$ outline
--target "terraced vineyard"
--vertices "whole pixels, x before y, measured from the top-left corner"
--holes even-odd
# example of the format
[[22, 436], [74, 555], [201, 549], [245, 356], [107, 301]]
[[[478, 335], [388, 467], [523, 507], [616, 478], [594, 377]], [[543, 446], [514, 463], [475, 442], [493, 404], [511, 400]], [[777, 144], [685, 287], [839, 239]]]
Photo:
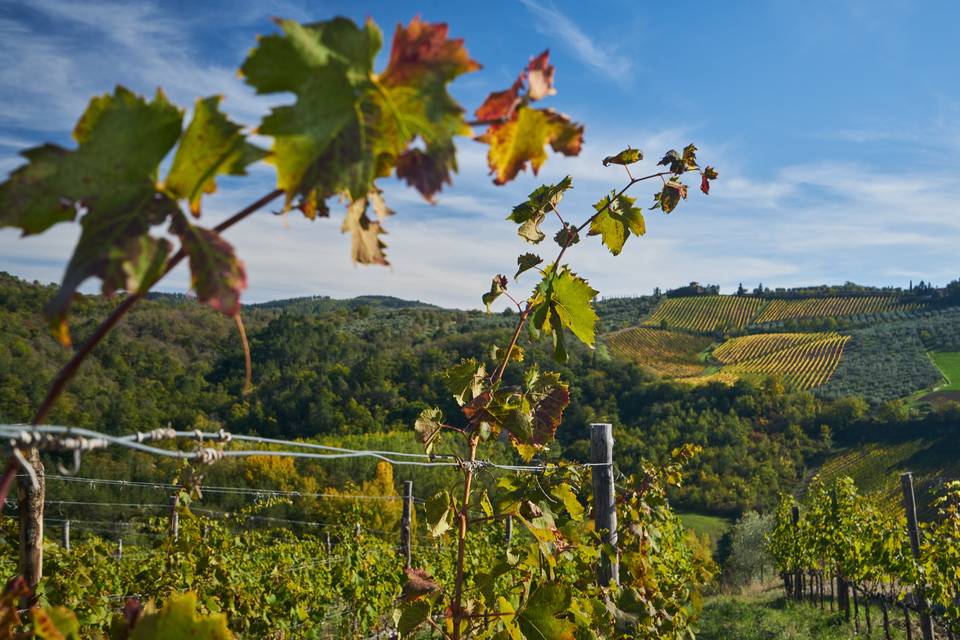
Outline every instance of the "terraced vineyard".
[[960, 449], [955, 438], [949, 436], [928, 440], [920, 439], [888, 443], [870, 443], [842, 452], [826, 461], [817, 474], [828, 483], [841, 476], [851, 476], [861, 491], [872, 495], [885, 510], [893, 511], [902, 508], [902, 492], [898, 478], [899, 474], [908, 470], [913, 472], [919, 507], [922, 513], [929, 509], [932, 493], [941, 487], [945, 480], [960, 478]]
[[699, 359], [699, 354], [710, 345], [711, 340], [706, 337], [647, 327], [633, 327], [610, 334], [607, 339], [611, 349], [663, 376], [672, 377], [694, 376], [703, 371], [704, 365]]
[[760, 310], [764, 303], [762, 299], [750, 297], [724, 296], [717, 295], [670, 298], [663, 300], [643, 324], [649, 326], [660, 326], [665, 322], [668, 328], [708, 333], [741, 329], [750, 323]]
[[[819, 339], [802, 342], [796, 345], [768, 352], [759, 357], [739, 362], [722, 368], [722, 372], [739, 376], [748, 375], [780, 375], [802, 389], [811, 389], [826, 383], [834, 373], [849, 337], [833, 333], [816, 335], [823, 336]], [[776, 336], [771, 342], [775, 344], [778, 339]]]
[[795, 319], [822, 318], [867, 314], [910, 311], [918, 308], [918, 304], [901, 303], [899, 298], [892, 296], [873, 296], [869, 297], [835, 297], [786, 300], [779, 299], [770, 301], [753, 322], [757, 324]]
[[769, 354], [805, 344], [822, 340], [836, 336], [836, 333], [771, 333], [769, 334], [756, 334], [739, 337], [728, 340], [716, 348], [713, 352], [713, 358], [724, 365], [734, 364], [759, 358]]

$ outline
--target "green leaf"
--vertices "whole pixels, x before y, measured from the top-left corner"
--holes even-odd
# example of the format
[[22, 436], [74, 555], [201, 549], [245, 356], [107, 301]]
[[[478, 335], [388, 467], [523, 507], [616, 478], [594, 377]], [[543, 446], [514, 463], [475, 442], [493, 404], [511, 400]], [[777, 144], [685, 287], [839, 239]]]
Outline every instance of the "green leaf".
[[622, 194], [618, 196], [613, 190], [610, 195], [606, 196], [594, 205], [595, 210], [599, 212], [591, 222], [588, 236], [601, 235], [602, 241], [608, 248], [613, 255], [619, 255], [625, 242], [631, 233], [638, 236], [645, 234], [645, 222], [640, 208], [634, 206], [635, 199]]
[[543, 262], [543, 259], [532, 253], [524, 253], [518, 257], [517, 261], [518, 265], [518, 270], [514, 276], [516, 280], [522, 273], [535, 267]]
[[507, 288], [507, 277], [499, 274], [493, 277], [490, 291], [482, 295], [482, 300], [486, 307], [487, 314], [491, 312], [491, 305]]
[[180, 134], [182, 112], [168, 102], [160, 91], [150, 103], [119, 85], [113, 93], [93, 98], [73, 131], [78, 148], [72, 151], [50, 143], [21, 153], [30, 162], [13, 171], [9, 179], [0, 186], [0, 225], [22, 228], [24, 235], [40, 233], [56, 223], [73, 220], [82, 206], [105, 217], [112, 216], [141, 202], [145, 193], [153, 192], [153, 182], [159, 164], [176, 142]]
[[182, 136], [169, 172], [164, 184], [165, 189], [174, 197], [188, 200], [192, 212], [199, 216], [201, 196], [216, 191], [216, 176], [220, 174], [245, 175], [247, 165], [265, 158], [265, 151], [247, 141], [241, 131], [242, 127], [230, 121], [219, 109], [220, 95], [197, 100], [191, 122]]
[[165, 607], [158, 611], [149, 611], [150, 607], [139, 621], [130, 636], [130, 640], [153, 640], [161, 638], [195, 638], [207, 640], [232, 640], [233, 636], [227, 626], [227, 620], [225, 614], [196, 615], [196, 595], [190, 592], [182, 594], [171, 594]]
[[533, 310], [528, 327], [535, 337], [543, 333], [554, 336], [554, 357], [561, 362], [566, 360], [563, 329], [568, 328], [580, 339], [591, 347], [594, 342], [597, 316], [590, 303], [597, 292], [590, 287], [586, 281], [572, 273], [567, 266], [558, 274], [550, 269], [546, 272], [531, 300]]
[[[309, 213], [330, 196], [346, 193], [353, 202], [372, 190], [374, 179], [388, 175], [417, 136], [424, 140], [434, 170], [443, 169], [440, 184], [450, 177], [448, 171], [455, 167], [449, 156], [453, 136], [468, 134], [462, 110], [446, 91], [446, 85], [459, 75], [477, 68], [462, 46], [462, 41], [448, 39], [446, 25], [415, 21], [397, 29], [387, 69], [380, 76], [373, 73], [373, 61], [382, 43], [381, 31], [370, 20], [361, 28], [345, 17], [304, 25], [291, 20], [278, 21], [283, 34], [263, 37], [240, 70], [258, 93], [292, 92], [297, 98], [293, 105], [274, 108], [261, 124], [259, 132], [274, 138], [272, 161], [277, 165], [278, 187], [287, 192], [287, 206], [298, 196], [302, 210]], [[418, 158], [407, 156], [403, 175], [430, 198], [438, 181], [418, 178]]]
[[[158, 166], [180, 136], [182, 113], [159, 92], [150, 102], [118, 86], [114, 93], [93, 98], [73, 131], [78, 147], [73, 151], [49, 144], [23, 152], [29, 163], [17, 169], [0, 187], [0, 226], [19, 227], [25, 235], [43, 232], [55, 223], [73, 220], [83, 211], [81, 236], [66, 269], [59, 292], [46, 309], [52, 328], [62, 343], [70, 343], [65, 317], [77, 288], [90, 277], [104, 278], [104, 293], [113, 293], [118, 282], [124, 281], [125, 261], [135, 262], [146, 243], [139, 241], [155, 225], [162, 224], [177, 207], [174, 202], [156, 192], [155, 182]], [[135, 276], [131, 282], [139, 289], [144, 282]], [[154, 242], [153, 249], [159, 251], [164, 247]]]
[[537, 109], [521, 106], [516, 111], [513, 119], [505, 123], [492, 125], [476, 140], [489, 144], [488, 162], [495, 184], [506, 184], [529, 164], [535, 176], [547, 158], [545, 147], [550, 144], [554, 151], [569, 156], [578, 155], [582, 146], [583, 126], [575, 124], [566, 116], [550, 109]]
[[572, 188], [572, 179], [567, 176], [555, 185], [543, 185], [530, 193], [527, 200], [515, 206], [507, 219], [520, 224], [518, 234], [527, 241], [536, 244], [543, 240], [545, 236], [539, 227], [548, 212], [558, 205], [562, 199], [565, 192]]
[[430, 454], [436, 445], [440, 442], [443, 420], [442, 411], [438, 408], [434, 407], [422, 411], [415, 422], [415, 429], [419, 441], [424, 445], [425, 453]]
[[191, 285], [195, 290], [200, 301], [208, 304], [226, 315], [234, 316], [240, 311], [240, 294], [247, 284], [244, 264], [236, 257], [233, 247], [228, 243], [215, 231], [190, 224], [183, 215], [179, 213], [180, 219], [174, 229], [181, 239], [183, 249], [189, 259], [191, 275]]
[[35, 607], [30, 611], [33, 623], [33, 630], [36, 637], [42, 640], [80, 640], [80, 626], [75, 614], [65, 607], [51, 607], [47, 608]]
[[566, 613], [571, 603], [571, 595], [568, 587], [559, 583], [551, 582], [545, 582], [533, 588], [530, 596], [517, 615], [517, 621], [524, 637], [528, 640], [574, 640], [575, 625], [570, 621], [559, 617]]
[[479, 504], [483, 512], [486, 517], [492, 517], [494, 513], [493, 507], [488, 494], [485, 489], [480, 495]]
[[447, 388], [461, 407], [476, 397], [482, 392], [486, 373], [485, 365], [472, 358], [462, 359], [459, 364], [444, 371], [443, 375]]
[[582, 521], [584, 516], [585, 511], [572, 488], [566, 483], [562, 483], [551, 488], [551, 494], [562, 501], [566, 510], [572, 519], [578, 522]]
[[426, 500], [425, 508], [428, 530], [431, 536], [436, 537], [441, 536], [452, 527], [452, 517], [451, 498], [448, 492], [443, 491]]
[[120, 289], [125, 289], [130, 292], [144, 294], [163, 275], [168, 257], [172, 250], [172, 244], [164, 238], [157, 239], [147, 234], [130, 239], [125, 245], [111, 249], [108, 266], [103, 275], [104, 291], [114, 291]]
[[431, 612], [431, 604], [428, 600], [420, 599], [411, 602], [402, 604], [400, 608], [401, 614], [397, 626], [397, 630], [401, 638], [405, 637], [426, 621]]
[[635, 163], [643, 159], [643, 153], [639, 150], [628, 147], [628, 148], [613, 156], [607, 156], [603, 161], [603, 166], [609, 166], [610, 164], [627, 165]]
[[555, 313], [559, 318], [563, 325], [588, 346], [593, 346], [595, 339], [595, 327], [598, 317], [592, 306], [592, 301], [598, 292], [590, 287], [587, 281], [573, 273], [568, 268], [564, 268], [553, 282], [552, 287], [551, 303]]

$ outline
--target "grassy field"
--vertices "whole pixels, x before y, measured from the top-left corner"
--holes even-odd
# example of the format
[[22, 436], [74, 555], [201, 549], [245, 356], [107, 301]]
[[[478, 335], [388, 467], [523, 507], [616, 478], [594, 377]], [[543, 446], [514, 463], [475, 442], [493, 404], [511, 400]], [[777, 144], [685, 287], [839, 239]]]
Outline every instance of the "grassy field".
[[[785, 601], [781, 591], [777, 589], [768, 591], [757, 596], [718, 596], [707, 600], [701, 615], [700, 630], [696, 635], [698, 640], [844, 640], [860, 637], [855, 635], [853, 627], [844, 623], [838, 614], [820, 610], [807, 604], [799, 604]], [[891, 638], [899, 639], [904, 637], [903, 629], [895, 627]], [[873, 637], [882, 637], [882, 632], [875, 627]], [[900, 624], [899, 620], [894, 618], [893, 624]], [[874, 609], [874, 623], [878, 616]]]
[[692, 513], [678, 513], [679, 516], [684, 526], [700, 535], [707, 535], [716, 542], [732, 527], [733, 522], [726, 518], [715, 516]]
[[960, 352], [931, 352], [931, 357], [937, 367], [943, 374], [947, 381], [946, 385], [937, 389], [941, 391], [960, 391]]

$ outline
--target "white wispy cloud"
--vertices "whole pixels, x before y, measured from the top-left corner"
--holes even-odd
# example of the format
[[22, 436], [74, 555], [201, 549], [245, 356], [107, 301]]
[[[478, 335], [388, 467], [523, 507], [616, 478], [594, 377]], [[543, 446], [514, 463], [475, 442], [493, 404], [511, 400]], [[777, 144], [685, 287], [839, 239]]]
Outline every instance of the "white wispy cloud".
[[623, 78], [628, 75], [633, 64], [627, 57], [618, 54], [612, 44], [608, 43], [599, 44], [582, 30], [578, 24], [550, 3], [533, 0], [521, 0], [519, 1], [539, 19], [533, 24], [539, 32], [553, 38], [567, 46], [583, 63], [615, 80], [622, 82]]

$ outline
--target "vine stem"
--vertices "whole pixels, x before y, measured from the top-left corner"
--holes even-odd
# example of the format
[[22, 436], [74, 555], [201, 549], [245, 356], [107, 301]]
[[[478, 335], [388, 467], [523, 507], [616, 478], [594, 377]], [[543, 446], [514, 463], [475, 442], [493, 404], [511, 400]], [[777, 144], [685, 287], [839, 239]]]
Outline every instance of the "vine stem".
[[[516, 346], [521, 332], [532, 310], [532, 306], [529, 301], [526, 306], [520, 314], [519, 318], [510, 342], [502, 361], [491, 380], [492, 385], [497, 384], [503, 377], [513, 351]], [[609, 209], [610, 204], [616, 200], [634, 185], [640, 182], [667, 175], [672, 175], [671, 171], [663, 171], [636, 178], [630, 177], [629, 182], [604, 205], [580, 225], [575, 228], [578, 234], [600, 215]], [[569, 234], [559, 253], [553, 263], [553, 269], [556, 269], [572, 242], [573, 234]], [[555, 208], [551, 205], [552, 209], [556, 212]]]
[[[469, 438], [469, 465], [464, 469], [465, 476], [463, 500], [459, 514], [458, 543], [455, 589], [451, 610], [453, 621], [452, 640], [459, 640], [461, 636], [461, 621], [472, 617], [464, 614], [461, 607], [463, 590], [466, 535], [468, 528], [468, 510], [474, 473], [473, 462], [475, 462], [479, 436], [473, 433]], [[503, 359], [490, 379], [491, 386], [497, 385], [502, 379], [522, 330], [533, 309], [533, 304], [529, 300], [520, 314], [508, 347], [505, 352]], [[609, 209], [610, 205], [635, 184], [647, 180], [672, 174], [668, 170], [637, 178], [630, 177], [629, 182], [604, 205], [579, 226], [575, 227], [577, 235], [600, 215]], [[554, 271], [558, 267], [575, 234], [569, 234], [552, 264]], [[559, 213], [551, 206], [560, 218]], [[565, 227], [569, 226], [564, 222]]]
[[471, 464], [465, 469], [464, 495], [459, 516], [457, 568], [454, 599], [452, 608], [453, 626], [453, 640], [457, 640], [461, 637], [460, 622], [464, 617], [461, 609], [464, 575], [465, 546], [468, 524], [468, 511], [474, 472], [474, 468], [472, 463], [476, 461], [476, 456], [479, 439], [478, 435], [474, 434], [469, 439], [469, 460]]
[[[36, 425], [44, 421], [58, 398], [75, 375], [84, 361], [105, 336], [134, 305], [146, 295], [147, 291], [129, 294], [96, 329], [90, 337], [76, 352], [67, 364], [59, 371], [44, 400], [33, 419], [32, 424]], [[219, 224], [213, 229], [219, 233], [224, 231], [273, 201], [283, 193], [281, 189], [276, 189], [257, 200]], [[182, 248], [171, 257], [157, 282], [166, 275], [187, 256]]]

